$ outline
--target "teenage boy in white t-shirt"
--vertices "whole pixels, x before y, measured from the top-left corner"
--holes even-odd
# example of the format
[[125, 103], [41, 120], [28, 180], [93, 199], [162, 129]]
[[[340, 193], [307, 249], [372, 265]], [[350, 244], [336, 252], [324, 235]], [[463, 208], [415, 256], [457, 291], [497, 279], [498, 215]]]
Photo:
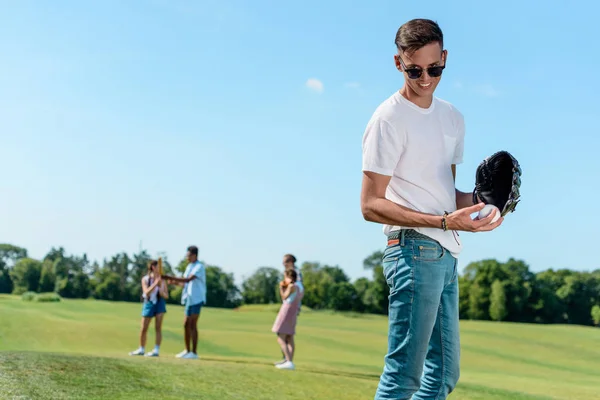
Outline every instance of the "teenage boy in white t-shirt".
[[381, 224], [388, 239], [382, 261], [386, 280], [390, 288], [388, 349], [384, 362], [384, 367], [374, 399], [445, 399], [454, 389], [459, 378], [459, 315], [457, 273], [457, 258], [462, 248], [459, 231], [479, 232], [495, 229], [502, 223], [503, 217], [493, 224], [494, 213], [481, 220], [472, 220], [470, 216], [483, 208], [483, 203], [475, 203], [473, 194], [461, 192], [455, 188], [456, 165], [463, 161], [465, 128], [463, 116], [453, 105], [433, 95], [446, 64], [448, 54], [443, 45], [443, 34], [436, 22], [424, 19], [414, 19], [401, 26], [396, 35], [395, 66], [406, 78], [402, 88], [380, 104], [368, 122], [363, 138], [363, 148], [361, 206], [364, 219]]

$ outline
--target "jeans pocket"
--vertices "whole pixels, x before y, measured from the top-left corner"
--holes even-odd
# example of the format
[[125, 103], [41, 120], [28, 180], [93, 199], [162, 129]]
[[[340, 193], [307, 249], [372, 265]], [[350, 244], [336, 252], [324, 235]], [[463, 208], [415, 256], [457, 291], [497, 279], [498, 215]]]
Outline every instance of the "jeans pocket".
[[413, 258], [420, 261], [431, 262], [440, 261], [444, 257], [446, 249], [437, 242], [426, 240], [419, 240], [414, 242], [413, 249]]
[[449, 283], [454, 283], [458, 278], [458, 267], [457, 269], [458, 261], [456, 260], [454, 260], [453, 272], [452, 277]]
[[382, 264], [384, 278], [391, 291], [394, 286], [394, 277], [396, 273], [397, 266], [399, 258], [400, 257], [396, 255], [384, 257]]

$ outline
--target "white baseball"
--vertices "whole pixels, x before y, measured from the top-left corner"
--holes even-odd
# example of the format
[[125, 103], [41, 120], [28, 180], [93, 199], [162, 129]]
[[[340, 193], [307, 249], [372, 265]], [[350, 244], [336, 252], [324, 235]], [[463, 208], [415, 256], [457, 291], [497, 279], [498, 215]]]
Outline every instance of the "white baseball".
[[496, 213], [494, 217], [491, 222], [492, 223], [496, 222], [500, 217], [501, 212], [500, 211], [497, 207], [491, 204], [486, 204], [483, 209], [481, 209], [478, 215], [478, 219], [482, 219], [488, 216], [489, 216], [495, 209]]

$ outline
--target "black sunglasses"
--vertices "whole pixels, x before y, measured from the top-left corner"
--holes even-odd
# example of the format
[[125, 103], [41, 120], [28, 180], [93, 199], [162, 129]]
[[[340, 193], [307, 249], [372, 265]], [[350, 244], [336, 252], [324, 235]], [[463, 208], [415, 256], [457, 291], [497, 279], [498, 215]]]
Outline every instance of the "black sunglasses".
[[[400, 56], [401, 55], [396, 55], [401, 64], [404, 70], [407, 74], [410, 79], [417, 79], [421, 77], [423, 73], [423, 69], [419, 67], [415, 67], [407, 68]], [[430, 77], [435, 78], [441, 76], [444, 69], [445, 65], [441, 66], [434, 66], [426, 68], [427, 72]]]

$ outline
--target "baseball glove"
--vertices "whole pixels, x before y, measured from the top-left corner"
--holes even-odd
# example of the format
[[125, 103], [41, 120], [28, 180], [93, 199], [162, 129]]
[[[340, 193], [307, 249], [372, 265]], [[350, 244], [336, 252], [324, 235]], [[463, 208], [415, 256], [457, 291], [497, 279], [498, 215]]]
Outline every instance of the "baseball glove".
[[476, 204], [480, 201], [486, 204], [494, 204], [501, 212], [501, 217], [515, 210], [516, 206], [520, 201], [520, 191], [522, 170], [517, 160], [508, 151], [500, 151], [493, 154], [482, 161], [477, 168], [475, 187], [473, 194], [474, 203]]

